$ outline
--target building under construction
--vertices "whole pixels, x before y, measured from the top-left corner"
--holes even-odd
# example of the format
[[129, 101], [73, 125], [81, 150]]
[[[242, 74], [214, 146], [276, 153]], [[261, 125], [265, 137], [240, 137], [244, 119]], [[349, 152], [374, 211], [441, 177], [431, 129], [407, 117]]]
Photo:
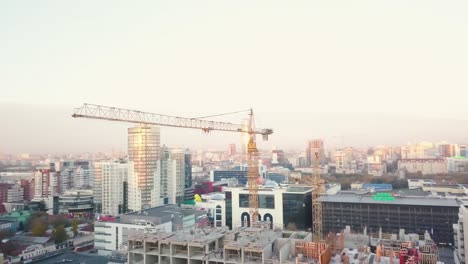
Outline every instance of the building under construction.
[[331, 263], [344, 263], [351, 264], [374, 263], [405, 264], [437, 264], [444, 263], [439, 260], [439, 251], [437, 246], [427, 231], [424, 235], [412, 234], [406, 234], [403, 229], [399, 231], [399, 234], [387, 234], [383, 233], [381, 228], [378, 233], [374, 234], [367, 233], [366, 227], [362, 233], [352, 233], [350, 227], [348, 226], [340, 233], [341, 241], [334, 244], [340, 244], [343, 248], [341, 254], [337, 254], [332, 258]]
[[210, 264], [223, 263], [284, 263], [288, 264], [299, 263], [329, 263], [331, 259], [331, 249], [327, 243], [315, 243], [311, 241], [311, 234], [307, 232], [285, 232], [279, 229], [270, 229], [270, 223], [257, 222], [253, 227], [248, 227], [232, 230], [226, 227], [222, 227], [170, 233], [147, 234], [137, 235], [129, 238], [128, 245], [128, 262], [134, 264], [158, 263], [193, 264], [199, 264], [206, 263]]

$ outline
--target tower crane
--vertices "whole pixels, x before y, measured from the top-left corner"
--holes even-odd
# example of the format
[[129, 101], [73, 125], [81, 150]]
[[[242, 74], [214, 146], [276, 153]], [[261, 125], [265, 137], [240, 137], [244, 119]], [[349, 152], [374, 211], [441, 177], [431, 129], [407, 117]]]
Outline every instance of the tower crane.
[[320, 175], [320, 158], [322, 146], [320, 141], [313, 141], [311, 147], [313, 151], [311, 156], [312, 162], [312, 177], [308, 177], [300, 182], [302, 182], [311, 185], [312, 189], [312, 237], [314, 242], [321, 242], [322, 240], [323, 229], [322, 228], [322, 206], [321, 197], [324, 193], [324, 182]]
[[[258, 150], [256, 144], [256, 135], [262, 135], [263, 140], [268, 140], [268, 136], [273, 133], [273, 129], [255, 129], [253, 109], [222, 114], [193, 118], [189, 118], [152, 113], [140, 111], [100, 105], [92, 104], [84, 104], [80, 107], [75, 109], [71, 117], [78, 118], [83, 118], [132, 123], [143, 125], [149, 125], [173, 127], [199, 129], [206, 133], [213, 131], [223, 131], [243, 133], [248, 134], [248, 149], [247, 153], [248, 159], [248, 180], [249, 202], [249, 210], [251, 223], [258, 222], [258, 184], [259, 180], [258, 159]], [[248, 112], [249, 118], [248, 128], [240, 124], [205, 120], [205, 118], [227, 115], [242, 112]]]

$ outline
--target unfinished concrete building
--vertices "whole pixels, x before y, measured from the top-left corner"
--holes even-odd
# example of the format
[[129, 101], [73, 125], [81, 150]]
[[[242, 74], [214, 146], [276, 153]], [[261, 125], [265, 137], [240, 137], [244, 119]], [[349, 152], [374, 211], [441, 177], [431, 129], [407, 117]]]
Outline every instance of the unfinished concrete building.
[[306, 232], [284, 232], [279, 229], [274, 230], [267, 228], [268, 224], [264, 226], [260, 224], [255, 227], [240, 228], [232, 231], [225, 227], [201, 229], [184, 232], [136, 235], [129, 238], [128, 251], [128, 262], [134, 264], [147, 264], [151, 263], [172, 264], [214, 264], [223, 263], [227, 264], [242, 263], [252, 264], [257, 263], [273, 264], [280, 263], [290, 264], [297, 263], [330, 263], [331, 249], [326, 243], [311, 243], [311, 234]]

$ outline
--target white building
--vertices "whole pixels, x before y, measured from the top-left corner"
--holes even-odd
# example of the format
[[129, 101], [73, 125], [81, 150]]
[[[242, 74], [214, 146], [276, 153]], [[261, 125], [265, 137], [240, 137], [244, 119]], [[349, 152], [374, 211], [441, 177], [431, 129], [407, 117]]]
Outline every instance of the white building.
[[206, 211], [208, 216], [215, 227], [226, 226], [225, 211], [225, 197], [224, 193], [211, 193], [209, 194], [205, 194], [201, 195], [202, 201], [196, 201], [195, 208]]
[[128, 182], [128, 177], [129, 171], [131, 171], [133, 167], [133, 163], [112, 162], [108, 162], [103, 164], [102, 175], [102, 208], [101, 212], [104, 214], [111, 215], [115, 216], [121, 213], [124, 205], [124, 182]]
[[94, 243], [95, 247], [98, 251], [99, 255], [111, 255], [113, 251], [119, 251], [127, 243], [129, 234], [140, 233], [172, 232], [172, 224], [170, 221], [162, 224], [155, 224], [149, 221], [141, 220], [142, 221], [136, 220], [132, 223], [110, 222], [104, 222], [96, 221], [94, 234], [95, 238]]
[[[282, 228], [286, 227], [290, 224], [294, 224], [299, 230], [305, 230], [311, 227], [311, 187], [301, 185], [279, 186], [275, 182], [267, 181], [259, 190], [258, 208], [259, 218], [263, 221], [267, 221], [271, 222], [273, 226]], [[226, 224], [232, 228], [250, 225], [249, 202], [249, 192], [247, 188], [239, 187], [225, 187], [223, 190], [226, 196], [226, 208], [230, 207], [230, 211], [226, 209]]]
[[74, 170], [74, 188], [78, 189], [79, 188], [85, 188], [92, 187], [94, 182], [93, 175], [93, 169], [92, 168], [86, 169], [80, 166]]
[[453, 225], [454, 231], [454, 245], [455, 249], [454, 254], [455, 263], [458, 264], [463, 263], [467, 263], [468, 247], [465, 248], [464, 241], [468, 241], [468, 232], [464, 232], [464, 228], [468, 226], [468, 200], [462, 200], [462, 204], [459, 210], [459, 219], [458, 223]]
[[161, 158], [157, 163], [157, 167], [153, 182], [154, 183], [153, 188], [151, 193], [152, 197], [152, 206], [159, 206], [165, 204], [178, 204], [183, 203], [185, 191], [185, 167], [184, 152], [180, 150], [170, 150], [164, 146], [161, 149]]
[[432, 185], [436, 183], [434, 180], [428, 179], [408, 179], [408, 188], [411, 189], [419, 189], [423, 187], [425, 185]]
[[94, 165], [94, 183], [93, 187], [94, 191], [94, 201], [96, 205], [96, 211], [103, 214], [116, 216], [120, 213], [124, 205], [124, 183], [128, 181], [129, 176], [133, 171], [133, 162], [125, 163], [121, 161], [105, 161], [103, 162], [96, 162]]
[[443, 174], [447, 173], [447, 166], [445, 160], [440, 158], [434, 158], [430, 159], [403, 159], [399, 160], [398, 165], [398, 169], [401, 171], [405, 171], [409, 173], [420, 173], [423, 175], [428, 175]]
[[6, 202], [11, 202], [9, 203], [16, 202], [22, 202], [24, 199], [24, 194], [23, 189], [20, 185], [16, 184], [15, 184], [8, 189], [7, 193], [7, 197]]
[[452, 157], [450, 158], [446, 158], [447, 165], [447, 169], [449, 173], [467, 172], [468, 170], [468, 158], [464, 157]]
[[163, 232], [168, 233], [180, 230], [190, 230], [200, 226], [200, 224], [208, 221], [206, 213], [192, 209], [182, 209], [174, 205], [166, 205], [120, 215], [120, 219], [112, 222], [100, 221], [95, 221], [95, 247], [100, 255], [109, 255], [114, 251], [120, 250], [125, 247], [130, 234], [145, 233], [159, 233]]

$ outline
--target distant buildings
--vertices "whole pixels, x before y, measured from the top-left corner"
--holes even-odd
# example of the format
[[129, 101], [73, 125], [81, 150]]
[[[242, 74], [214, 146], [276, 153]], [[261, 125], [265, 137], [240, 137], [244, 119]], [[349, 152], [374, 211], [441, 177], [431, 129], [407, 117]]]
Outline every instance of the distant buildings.
[[128, 129], [128, 150], [129, 162], [133, 162], [133, 172], [129, 173], [128, 189], [129, 201], [128, 206], [130, 210], [137, 211], [151, 207], [152, 201], [152, 193], [154, 193], [155, 184], [154, 180], [157, 167], [157, 162], [160, 158], [160, 135], [159, 128], [146, 126], [136, 126]]
[[24, 194], [23, 189], [20, 185], [16, 184], [0, 183], [0, 204], [10, 202], [22, 202], [24, 199]]
[[400, 159], [398, 162], [398, 168], [400, 171], [404, 171], [408, 173], [420, 173], [423, 175], [447, 174], [447, 168], [445, 159], [439, 158], [427, 158], [423, 159], [417, 158], [413, 158], [409, 159]]
[[214, 182], [225, 181], [231, 179], [236, 179], [240, 185], [246, 185], [247, 183], [247, 171], [245, 170], [213, 170], [215, 171], [211, 171], [210, 178], [210, 180]]
[[312, 166], [315, 159], [315, 153], [317, 152], [319, 156], [319, 161], [321, 165], [327, 164], [326, 163], [326, 158], [325, 154], [324, 143], [322, 139], [314, 139], [309, 141], [306, 150], [306, 164], [308, 167]]

